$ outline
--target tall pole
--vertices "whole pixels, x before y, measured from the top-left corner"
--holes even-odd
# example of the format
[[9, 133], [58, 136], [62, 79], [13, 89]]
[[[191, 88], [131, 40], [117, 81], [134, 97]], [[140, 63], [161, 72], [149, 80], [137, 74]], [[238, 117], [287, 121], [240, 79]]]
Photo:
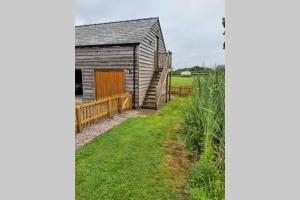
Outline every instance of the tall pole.
[[135, 70], [136, 66], [136, 45], [134, 45], [133, 48], [133, 107], [135, 110], [136, 106], [136, 68]]
[[172, 71], [172, 53], [173, 52], [169, 51], [169, 55], [170, 57], [169, 56], [170, 61], [169, 64], [170, 70], [169, 74], [170, 72], [169, 81], [169, 100], [170, 102], [171, 89], [171, 85]]
[[[222, 17], [222, 24], [224, 28], [223, 36], [224, 34], [225, 36], [225, 17]], [[223, 43], [223, 48], [225, 51], [225, 40]]]
[[169, 69], [167, 73], [166, 84], [166, 89], [165, 102], [166, 104], [168, 101], [168, 92], [169, 94], [168, 90], [169, 86], [168, 87], [169, 81]]
[[170, 74], [169, 77], [169, 89], [168, 94], [169, 92], [169, 98], [168, 96], [170, 102], [171, 88], [171, 79], [172, 73], [172, 69], [171, 67], [169, 74]]

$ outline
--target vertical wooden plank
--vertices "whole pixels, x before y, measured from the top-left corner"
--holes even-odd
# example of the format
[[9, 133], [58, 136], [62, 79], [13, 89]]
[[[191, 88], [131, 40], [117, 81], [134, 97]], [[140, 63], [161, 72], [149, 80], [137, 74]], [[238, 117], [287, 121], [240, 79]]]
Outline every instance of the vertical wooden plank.
[[122, 89], [122, 93], [126, 92], [125, 91], [125, 73], [123, 70], [121, 76], [122, 74], [122, 80], [121, 84], [123, 85], [121, 85]]
[[112, 92], [111, 91], [111, 86], [112, 88], [111, 84], [113, 83], [112, 77], [113, 79], [112, 72], [110, 71], [108, 71], [108, 81], [105, 83], [104, 84], [106, 85], [106, 89], [108, 93], [108, 96], [111, 96]]
[[98, 87], [98, 76], [99, 76], [96, 70], [94, 71], [94, 75], [95, 89], [95, 99], [98, 99], [99, 98]]
[[93, 122], [92, 120], [93, 124], [95, 122], [95, 118], [94, 118], [96, 115], [96, 108], [95, 104], [96, 106], [95, 102], [96, 103], [95, 101], [92, 105], [92, 112]]
[[90, 121], [91, 117], [91, 106], [89, 104], [88, 109], [88, 117], [89, 121], [88, 119], [88, 125], [91, 125], [91, 119]]
[[108, 102], [107, 100], [108, 104], [108, 117], [111, 118], [111, 113], [112, 115], [111, 110], [111, 98], [108, 98]]
[[81, 124], [81, 119], [80, 106], [77, 106], [76, 109], [76, 113], [77, 127], [78, 132], [80, 133], [82, 129]]
[[124, 99], [120, 96], [118, 99], [118, 112], [121, 113], [122, 113], [122, 106], [123, 102], [122, 99]]
[[[83, 121], [84, 121], [86, 117], [86, 111], [85, 107], [82, 107], [82, 118], [81, 116], [82, 120]], [[84, 123], [81, 125], [84, 126]]]

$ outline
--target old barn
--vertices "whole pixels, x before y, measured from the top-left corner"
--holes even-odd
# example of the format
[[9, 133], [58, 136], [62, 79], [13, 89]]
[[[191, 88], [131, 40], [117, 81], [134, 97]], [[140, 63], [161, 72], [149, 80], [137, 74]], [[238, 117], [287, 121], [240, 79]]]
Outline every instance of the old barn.
[[136, 108], [157, 108], [160, 102], [165, 101], [167, 97], [168, 85], [168, 73], [170, 72], [172, 55], [166, 48], [160, 24], [159, 18], [147, 18], [142, 19], [104, 23], [76, 26], [75, 29], [75, 63], [76, 95], [81, 95], [84, 100], [87, 100], [104, 97], [128, 91], [133, 95], [133, 106]]

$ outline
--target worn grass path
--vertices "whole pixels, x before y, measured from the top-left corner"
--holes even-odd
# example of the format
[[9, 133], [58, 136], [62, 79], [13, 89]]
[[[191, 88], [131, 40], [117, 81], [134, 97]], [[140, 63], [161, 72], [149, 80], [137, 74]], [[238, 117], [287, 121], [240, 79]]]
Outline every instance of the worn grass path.
[[76, 200], [101, 199], [132, 199], [145, 200], [170, 199], [174, 200], [184, 198], [185, 175], [191, 163], [189, 159], [190, 155], [185, 150], [184, 146], [176, 136], [182, 120], [182, 109], [187, 102], [187, 98], [177, 98], [169, 103], [154, 115], [145, 117], [139, 117], [128, 120], [113, 129], [109, 132], [97, 138], [90, 143], [76, 150]]

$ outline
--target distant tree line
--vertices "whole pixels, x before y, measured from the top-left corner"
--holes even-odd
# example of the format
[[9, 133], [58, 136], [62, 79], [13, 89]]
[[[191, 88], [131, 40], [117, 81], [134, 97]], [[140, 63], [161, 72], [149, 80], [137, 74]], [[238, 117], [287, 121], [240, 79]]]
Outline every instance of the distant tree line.
[[193, 74], [203, 73], [207, 73], [215, 71], [225, 71], [225, 65], [219, 65], [214, 68], [204, 67], [200, 66], [186, 67], [177, 69], [172, 71], [172, 74], [177, 75], [181, 74], [181, 72], [188, 71], [189, 71]]

